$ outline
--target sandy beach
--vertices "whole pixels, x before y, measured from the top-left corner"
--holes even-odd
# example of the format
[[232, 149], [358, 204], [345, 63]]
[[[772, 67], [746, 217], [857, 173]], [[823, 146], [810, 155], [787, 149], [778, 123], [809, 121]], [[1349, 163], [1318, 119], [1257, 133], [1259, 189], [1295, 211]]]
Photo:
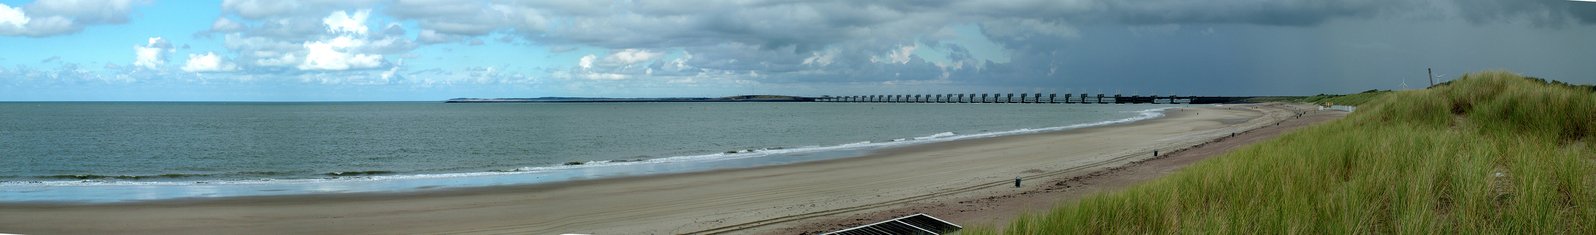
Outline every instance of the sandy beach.
[[1056, 206], [1100, 193], [1123, 190], [1142, 183], [1167, 176], [1200, 161], [1316, 124], [1339, 119], [1350, 113], [1338, 111], [1317, 111], [1311, 106], [1290, 105], [1285, 107], [1303, 111], [1303, 116], [1282, 121], [1277, 125], [1270, 125], [1238, 133], [1234, 136], [1216, 138], [1198, 145], [1125, 164], [1093, 171], [1084, 175], [1072, 173], [1070, 177], [1058, 177], [1029, 181], [1039, 185], [999, 194], [973, 195], [934, 198], [908, 203], [879, 207], [879, 209], [827, 216], [760, 228], [757, 232], [771, 234], [811, 234], [837, 230], [916, 213], [925, 213], [937, 216], [942, 219], [969, 225], [1001, 226], [1024, 214], [1045, 213]]
[[[0, 233], [67, 234], [138, 233], [147, 234], [237, 234], [292, 233], [323, 234], [547, 234], [570, 233], [613, 234], [769, 233], [838, 216], [890, 210], [904, 204], [1010, 195], [1047, 188], [1046, 182], [1076, 177], [1150, 158], [1155, 149], [1166, 153], [1287, 120], [1298, 114], [1284, 105], [1266, 104], [1172, 109], [1165, 117], [1128, 124], [1043, 133], [937, 143], [881, 150], [862, 157], [765, 167], [667, 175], [618, 178], [550, 184], [399, 193], [346, 194], [205, 199], [82, 205], [60, 204], [0, 204]], [[974, 218], [954, 217], [954, 223], [985, 222]], [[1015, 177], [1023, 177], [1027, 183], [1016, 189], [1012, 184]]]

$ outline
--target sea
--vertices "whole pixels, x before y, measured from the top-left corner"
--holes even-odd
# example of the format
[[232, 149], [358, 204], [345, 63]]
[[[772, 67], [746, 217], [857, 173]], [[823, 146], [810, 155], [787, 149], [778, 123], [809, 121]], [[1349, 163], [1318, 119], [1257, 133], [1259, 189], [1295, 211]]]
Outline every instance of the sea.
[[883, 148], [975, 138], [1042, 132], [1138, 121], [1160, 116], [1163, 109], [1182, 105], [1150, 104], [917, 104], [878, 103], [479, 103], [391, 102], [0, 102], [0, 202], [113, 202], [246, 196], [431, 190], [452, 188], [533, 184], [763, 166], [862, 156]]

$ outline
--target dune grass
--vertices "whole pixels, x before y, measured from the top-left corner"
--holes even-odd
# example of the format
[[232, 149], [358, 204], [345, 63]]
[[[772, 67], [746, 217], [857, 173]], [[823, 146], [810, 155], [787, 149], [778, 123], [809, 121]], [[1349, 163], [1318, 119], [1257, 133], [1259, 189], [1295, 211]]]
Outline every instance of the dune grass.
[[1373, 100], [1378, 97], [1388, 94], [1393, 93], [1393, 91], [1387, 90], [1369, 90], [1360, 93], [1343, 95], [1326, 95], [1322, 94], [1313, 96], [1305, 97], [1296, 101], [1322, 105], [1345, 105], [1356, 106], [1361, 105]]
[[1037, 215], [1027, 215], [999, 228], [972, 228], [962, 234], [1081, 234], [1266, 233], [1272, 234], [1433, 233], [1596, 234], [1596, 112], [1596, 94], [1581, 88], [1544, 83], [1505, 72], [1472, 73], [1450, 83], [1426, 89], [1367, 95], [1368, 102], [1344, 119], [1310, 127], [1200, 162], [1174, 174], [1126, 190], [1092, 196]]

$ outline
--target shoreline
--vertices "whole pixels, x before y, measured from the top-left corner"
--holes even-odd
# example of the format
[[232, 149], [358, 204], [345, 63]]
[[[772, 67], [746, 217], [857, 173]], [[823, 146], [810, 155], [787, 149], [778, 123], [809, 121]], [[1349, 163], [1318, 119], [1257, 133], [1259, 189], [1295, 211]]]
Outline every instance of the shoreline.
[[598, 160], [572, 164], [518, 167], [514, 170], [469, 172], [402, 174], [355, 174], [320, 178], [200, 179], [175, 181], [165, 180], [148, 181], [87, 179], [73, 180], [24, 180], [0, 181], [0, 203], [32, 203], [87, 204], [250, 197], [363, 193], [395, 193], [548, 184], [599, 179], [641, 177], [731, 169], [764, 167], [867, 156], [873, 152], [912, 146], [1010, 136], [1035, 134], [1131, 123], [1163, 117], [1165, 110], [1181, 107], [1160, 107], [1136, 111], [1126, 111], [1134, 115], [1124, 118], [1056, 126], [969, 133], [942, 132], [925, 136], [905, 137], [883, 141], [865, 141], [835, 145], [750, 149], [705, 154], [674, 156], [646, 159]]
[[[1183, 108], [1163, 117], [1134, 123], [906, 146], [878, 151], [865, 156], [772, 166], [531, 185], [388, 193], [361, 193], [193, 199], [102, 204], [0, 204], [0, 227], [26, 233], [89, 233], [112, 232], [159, 233], [272, 233], [426, 233], [461, 232], [562, 233], [679, 233], [701, 231], [781, 217], [879, 204], [890, 205], [944, 191], [1008, 180], [1020, 175], [1035, 175], [1039, 172], [1066, 172], [1050, 178], [1089, 172], [1139, 159], [1146, 151], [1194, 144], [1241, 130], [1255, 128], [1280, 117], [1283, 110], [1273, 110], [1257, 105]], [[1116, 143], [1114, 139], [1145, 139], [1149, 141]]]

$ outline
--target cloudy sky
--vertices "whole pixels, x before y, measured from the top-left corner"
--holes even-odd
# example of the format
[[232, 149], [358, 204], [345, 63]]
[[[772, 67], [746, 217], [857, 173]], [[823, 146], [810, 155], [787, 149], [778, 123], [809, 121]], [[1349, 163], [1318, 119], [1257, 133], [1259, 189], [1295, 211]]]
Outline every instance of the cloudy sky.
[[618, 1], [588, 0], [492, 1], [452, 0], [254, 0], [200, 1], [122, 0], [0, 0], [0, 100], [285, 101], [340, 100], [439, 100], [457, 97], [601, 96], [610, 97], [708, 97], [747, 94], [834, 95], [925, 93], [1028, 92], [1212, 95], [1305, 95], [1425, 87], [1425, 67], [1448, 79], [1469, 71], [1504, 69], [1545, 78], [1587, 84], [1596, 83], [1596, 3], [1553, 0], [1066, 0], [792, 1], [788, 0]]

